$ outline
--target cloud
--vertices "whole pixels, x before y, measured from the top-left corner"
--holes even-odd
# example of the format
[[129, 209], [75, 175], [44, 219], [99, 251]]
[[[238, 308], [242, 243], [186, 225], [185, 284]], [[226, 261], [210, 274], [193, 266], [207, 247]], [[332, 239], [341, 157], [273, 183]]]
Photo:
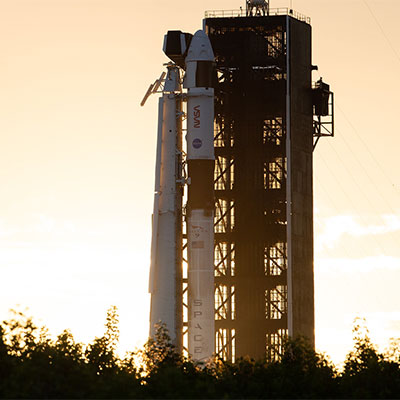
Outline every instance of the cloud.
[[322, 220], [317, 218], [316, 222], [317, 226], [315, 240], [316, 252], [326, 249], [331, 249], [335, 247], [339, 241], [343, 239], [346, 236], [350, 236], [354, 238], [359, 238], [371, 236], [372, 237], [400, 232], [400, 216], [390, 214], [392, 215], [384, 215], [373, 218], [378, 222], [374, 224], [367, 223], [360, 217], [349, 215], [338, 215], [323, 219]]
[[2, 239], [10, 237], [14, 235], [18, 232], [18, 229], [14, 228], [12, 228], [9, 226], [8, 226], [6, 222], [2, 219], [1, 221], [0, 219], [0, 239]]
[[336, 258], [315, 257], [315, 265], [317, 269], [326, 270], [338, 274], [349, 272], [357, 274], [375, 270], [400, 271], [400, 258], [386, 255], [377, 255], [379, 256], [374, 256], [359, 258], [348, 258], [344, 257]]
[[400, 337], [400, 315], [396, 318], [391, 320], [389, 324], [388, 325], [388, 329], [392, 331], [394, 331], [398, 334], [396, 336]]
[[38, 220], [34, 227], [34, 230], [39, 233], [50, 233], [54, 232], [56, 227], [56, 223], [55, 219], [45, 215], [41, 214], [36, 214], [34, 215]]
[[34, 221], [31, 226], [25, 229], [26, 232], [30, 232], [44, 234], [48, 233], [49, 234], [63, 235], [65, 234], [76, 233], [77, 229], [75, 224], [73, 222], [54, 218], [48, 215], [42, 214], [33, 214]]

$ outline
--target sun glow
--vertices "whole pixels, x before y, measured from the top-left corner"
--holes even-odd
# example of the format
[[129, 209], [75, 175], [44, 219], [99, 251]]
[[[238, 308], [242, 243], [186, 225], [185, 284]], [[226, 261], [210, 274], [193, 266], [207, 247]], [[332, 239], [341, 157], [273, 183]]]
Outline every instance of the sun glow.
[[[139, 104], [150, 82], [160, 75], [165, 58], [160, 49], [165, 31], [174, 28], [194, 32], [200, 25], [204, 10], [238, 8], [239, 3], [232, 0], [205, 0], [201, 2], [147, 2], [88, 0], [20, 0], [2, 2], [0, 6], [0, 48], [3, 60], [0, 64], [0, 124], [2, 135], [0, 166], [0, 266], [2, 274], [2, 289], [0, 293], [0, 318], [6, 320], [9, 310], [19, 304], [56, 334], [69, 327], [78, 341], [88, 342], [103, 333], [106, 310], [113, 304], [120, 310], [121, 352], [141, 345], [147, 340], [149, 307], [148, 280], [156, 139], [157, 98], [153, 96], [142, 109]], [[398, 164], [400, 137], [396, 134], [400, 80], [392, 78], [398, 75], [398, 60], [371, 16], [371, 10], [398, 53], [396, 38], [400, 36], [400, 27], [396, 19], [400, 12], [399, 0], [368, 0], [370, 11], [360, 2], [335, 2], [316, 0], [304, 0], [295, 5], [301, 13], [312, 17], [314, 47], [312, 56], [319, 62], [319, 72], [331, 83], [341, 110], [337, 114], [335, 138], [320, 141], [314, 153], [315, 233], [315, 291], [317, 348], [328, 353], [338, 363], [351, 347], [351, 329], [355, 316], [365, 316], [373, 340], [384, 348], [391, 337], [400, 337], [398, 283], [400, 276], [400, 178]], [[272, 7], [288, 7], [288, 0], [274, 0]], [[378, 74], [384, 64], [385, 74]], [[346, 3], [346, 9], [337, 6]]]

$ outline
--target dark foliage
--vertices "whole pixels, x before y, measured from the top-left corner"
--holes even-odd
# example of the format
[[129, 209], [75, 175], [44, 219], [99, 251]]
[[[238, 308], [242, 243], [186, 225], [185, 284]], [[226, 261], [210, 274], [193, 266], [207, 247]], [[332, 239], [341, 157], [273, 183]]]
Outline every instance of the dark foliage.
[[[378, 353], [368, 336], [368, 330], [359, 322], [353, 327], [354, 339], [354, 350], [347, 355], [343, 374], [341, 376], [341, 393], [343, 397], [354, 398], [400, 398], [400, 368], [399, 359], [390, 360], [383, 355]], [[391, 352], [396, 353], [393, 348]]]
[[0, 325], [0, 398], [170, 398], [225, 398], [380, 398], [400, 398], [400, 371], [399, 348], [393, 347], [387, 355], [379, 354], [360, 324], [356, 324], [354, 330], [354, 348], [348, 355], [341, 373], [323, 356], [315, 352], [305, 339], [299, 338], [287, 341], [282, 359], [274, 362], [240, 359], [233, 363], [217, 360], [207, 365], [199, 365], [179, 355], [171, 343], [165, 327], [160, 326], [154, 339], [150, 339], [139, 352], [127, 354], [122, 360], [116, 353], [119, 338], [118, 317], [116, 307], [108, 309], [104, 335], [86, 346], [76, 343], [71, 333], [67, 330], [60, 334], [56, 340], [51, 340], [46, 329], [37, 327], [32, 320], [21, 313], [14, 312], [14, 317]]
[[52, 342], [45, 330], [37, 328], [33, 323], [31, 318], [26, 318], [22, 313], [14, 313], [14, 319], [2, 323], [0, 343], [0, 397], [5, 398], [129, 398], [140, 397], [141, 384], [132, 361], [128, 359], [119, 360], [115, 353], [118, 337], [118, 320], [116, 310], [113, 306], [107, 313], [106, 333], [101, 338], [97, 338], [85, 350], [83, 345], [75, 342], [73, 336], [69, 331], [65, 331]]

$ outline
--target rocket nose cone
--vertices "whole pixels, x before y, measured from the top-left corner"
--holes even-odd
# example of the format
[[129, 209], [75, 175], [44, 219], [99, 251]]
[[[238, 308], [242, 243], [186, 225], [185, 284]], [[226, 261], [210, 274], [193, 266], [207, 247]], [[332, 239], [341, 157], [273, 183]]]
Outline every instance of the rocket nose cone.
[[190, 61], [214, 61], [214, 55], [210, 41], [206, 33], [202, 30], [198, 30], [194, 35], [191, 42], [186, 59], [186, 63]]

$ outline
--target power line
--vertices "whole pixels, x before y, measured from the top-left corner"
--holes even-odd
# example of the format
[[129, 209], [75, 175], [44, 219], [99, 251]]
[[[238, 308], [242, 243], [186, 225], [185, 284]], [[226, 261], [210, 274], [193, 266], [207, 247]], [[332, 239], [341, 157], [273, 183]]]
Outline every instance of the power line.
[[[359, 183], [355, 178], [350, 170], [346, 167], [345, 163], [339, 154], [329, 141], [329, 145], [335, 153], [336, 155], [348, 172], [348, 176], [350, 176], [359, 191], [370, 205], [372, 210], [376, 212], [378, 216], [379, 214], [375, 207], [370, 198], [364, 191], [361, 187]], [[342, 138], [348, 149], [353, 155], [353, 157], [357, 162], [368, 178], [371, 183], [373, 187], [376, 187], [375, 183], [361, 162], [345, 140], [343, 135], [339, 136]], [[391, 206], [387, 200], [381, 193], [380, 191], [375, 190], [375, 193], [377, 193], [390, 210], [393, 215], [396, 215], [396, 212]], [[388, 232], [389, 236], [392, 238], [394, 243], [398, 247], [399, 243], [397, 238], [394, 236], [393, 232]], [[380, 216], [381, 220], [382, 218], [381, 214]]]
[[[318, 186], [322, 189], [326, 196], [325, 200], [323, 201], [328, 201], [335, 210], [336, 211], [336, 215], [340, 215], [341, 213], [340, 208], [337, 204], [334, 195], [333, 197], [325, 187], [321, 179], [316, 175], [315, 178], [317, 180]], [[350, 252], [348, 248], [348, 243], [346, 240], [341, 247], [344, 251], [345, 252], [348, 259], [352, 259], [354, 257], [350, 255]], [[318, 216], [314, 217], [314, 222], [319, 226], [319, 230], [322, 231], [324, 228], [323, 224], [321, 223], [320, 219]], [[367, 253], [363, 243], [362, 245], [363, 249], [364, 250], [366, 254]], [[326, 246], [323, 251], [327, 252]], [[315, 237], [317, 238], [318, 233], [316, 231], [316, 235]], [[329, 253], [331, 252], [329, 248]]]
[[[398, 196], [400, 194], [395, 190], [396, 186], [393, 182], [388, 176], [383, 168], [377, 160], [373, 153], [370, 149], [357, 130], [344, 111], [336, 101], [336, 106], [356, 135], [359, 140], [363, 145], [367, 152], [370, 156], [386, 180], [389, 184], [394, 193]], [[371, 182], [372, 180], [371, 178], [360, 161], [356, 158], [358, 163], [362, 168], [370, 180]], [[344, 135], [340, 136], [346, 145], [350, 152], [352, 152], [350, 146], [347, 142]], [[386, 198], [384, 201], [387, 202]], [[391, 210], [393, 208], [390, 206]]]
[[[349, 195], [348, 191], [344, 188], [340, 179], [336, 175], [322, 156], [320, 158], [329, 172], [336, 182], [339, 188], [344, 195], [347, 199], [349, 204], [352, 206], [353, 212], [365, 226], [368, 226], [368, 222], [366, 221], [365, 217], [358, 212], [358, 207], [354, 202], [353, 197]], [[361, 188], [350, 171], [345, 167], [348, 172], [348, 174], [352, 179], [359, 191], [372, 208], [375, 209], [374, 205], [373, 205], [368, 197], [365, 193]], [[383, 254], [389, 254], [386, 248], [386, 246], [381, 243], [377, 236], [372, 239]], [[340, 161], [342, 165], [346, 166], [343, 161], [339, 155], [334, 148], [330, 145], [336, 155]]]
[[375, 15], [373, 11], [369, 5], [367, 1], [368, 0], [363, 0], [364, 4], [365, 4], [376, 23], [385, 39], [392, 50], [395, 56], [400, 63], [400, 56], [399, 54], [393, 45], [391, 41], [385, 32], [381, 24]]
[[[323, 156], [317, 156], [325, 165], [325, 166], [333, 178], [337, 183], [339, 188], [347, 198], [353, 209], [353, 212], [363, 224], [366, 224], [364, 217], [359, 213], [353, 201], [353, 199], [343, 187], [340, 181]], [[335, 196], [331, 196], [331, 191], [328, 192], [325, 188], [321, 180], [316, 175], [316, 179], [318, 182], [318, 186], [322, 188], [331, 204], [336, 210], [338, 213], [339, 208], [336, 204]], [[340, 247], [347, 257], [350, 262], [355, 259], [348, 250], [348, 245], [352, 245], [351, 241], [343, 241]], [[385, 246], [384, 247], [376, 234], [371, 239], [374, 243], [381, 253], [385, 253], [387, 254]], [[369, 282], [364, 274], [358, 274], [358, 286], [363, 287], [367, 287]], [[368, 259], [368, 253], [370, 253], [371, 248], [367, 246], [365, 242], [361, 241], [360, 247]], [[378, 297], [377, 301], [382, 309], [383, 304], [382, 299]], [[328, 249], [324, 247], [323, 252], [328, 253]], [[316, 221], [318, 225], [322, 226], [321, 222]], [[329, 256], [328, 255], [328, 259], [337, 258]], [[322, 256], [319, 262], [324, 261]], [[337, 256], [337, 246], [335, 249]], [[345, 258], [343, 254], [341, 258]], [[319, 256], [315, 257], [319, 259]], [[355, 258], [359, 260], [359, 257]], [[336, 156], [337, 154], [335, 150]]]

